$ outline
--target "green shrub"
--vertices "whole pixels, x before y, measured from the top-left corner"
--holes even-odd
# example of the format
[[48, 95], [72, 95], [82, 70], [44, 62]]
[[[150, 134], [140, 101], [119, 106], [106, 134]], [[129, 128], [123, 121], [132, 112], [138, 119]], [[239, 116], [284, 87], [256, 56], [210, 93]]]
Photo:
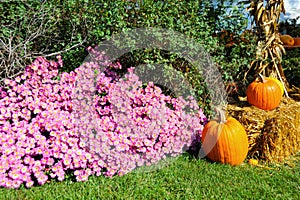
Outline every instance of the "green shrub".
[[1, 14], [0, 19], [1, 23], [0, 36], [0, 61], [1, 59], [0, 68], [0, 84], [3, 83], [3, 78], [12, 78], [25, 69], [25, 66], [30, 63], [38, 56], [43, 52], [45, 54], [49, 53], [54, 50], [47, 45], [57, 38], [55, 34], [57, 28], [55, 23], [57, 15], [56, 10], [53, 5], [46, 5], [39, 2], [41, 1], [6, 1], [0, 3], [0, 12]]
[[[179, 0], [153, 1], [149, 0], [139, 1], [133, 1], [117, 0], [113, 1], [99, 0], [70, 1], [56, 0], [40, 2], [41, 1], [23, 1], [17, 4], [9, 2], [0, 6], [0, 11], [11, 10], [16, 12], [9, 12], [3, 17], [6, 22], [4, 31], [16, 33], [22, 41], [28, 34], [28, 30], [35, 30], [39, 24], [29, 24], [25, 22], [35, 18], [44, 19], [40, 23], [45, 22], [43, 27], [46, 31], [25, 47], [36, 53], [25, 61], [29, 64], [36, 55], [46, 56], [50, 59], [58, 54], [62, 55], [64, 62], [63, 71], [72, 71], [82, 63], [88, 54], [86, 50], [88, 46], [94, 46], [116, 34], [132, 29], [150, 27], [170, 29], [183, 34], [199, 44], [209, 53], [222, 73], [224, 82], [239, 81], [253, 58], [253, 42], [240, 42], [240, 35], [246, 28], [248, 23], [243, 13], [245, 8], [242, 4], [238, 4], [232, 0], [216, 1], [209, 0], [199, 1], [185, 1]], [[163, 65], [166, 69], [171, 68], [181, 71], [193, 87], [199, 101], [207, 112], [209, 111], [210, 100], [207, 96], [209, 91], [206, 87], [201, 73], [186, 60], [179, 55], [156, 48], [157, 49], [138, 49], [123, 55], [118, 59], [124, 67], [134, 66], [158, 63]], [[235, 45], [228, 48], [219, 37], [215, 37], [223, 30], [227, 30], [234, 34]], [[25, 24], [22, 26], [17, 26], [13, 29], [7, 25], [12, 21]], [[40, 16], [37, 11], [43, 11]]]
[[300, 53], [300, 49], [298, 48], [295, 48], [291, 49], [287, 49], [286, 51], [286, 55], [283, 56], [282, 67], [283, 65], [284, 72], [287, 79], [290, 84], [296, 86], [296, 87], [300, 87], [300, 56], [299, 58]]

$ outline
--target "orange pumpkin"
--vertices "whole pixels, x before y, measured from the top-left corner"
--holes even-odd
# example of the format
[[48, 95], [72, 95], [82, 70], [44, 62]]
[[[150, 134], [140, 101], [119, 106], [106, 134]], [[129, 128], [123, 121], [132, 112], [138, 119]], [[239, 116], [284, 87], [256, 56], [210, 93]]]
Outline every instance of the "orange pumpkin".
[[294, 44], [295, 46], [299, 46], [300, 44], [300, 38], [299, 37], [297, 38], [293, 38], [294, 40]]
[[247, 99], [248, 103], [257, 107], [258, 108], [265, 110], [272, 110], [277, 107], [280, 103], [280, 102], [282, 95], [282, 90], [279, 85], [277, 81], [273, 80], [271, 79], [273, 78], [266, 78], [259, 74], [260, 78], [258, 78], [254, 81], [248, 86], [246, 91]]
[[209, 121], [205, 126], [202, 133], [202, 148], [206, 156], [211, 160], [215, 162], [219, 162], [225, 164], [229, 164], [233, 166], [241, 164], [247, 156], [248, 152], [248, 140], [246, 132], [244, 128], [235, 118], [231, 117], [226, 118], [223, 110], [217, 109], [218, 114], [220, 119]]
[[282, 97], [284, 93], [284, 87], [281, 81], [273, 77], [269, 77], [266, 79], [270, 79], [273, 80], [277, 83], [279, 84], [281, 91]]
[[284, 43], [282, 44], [289, 45], [294, 45], [294, 38], [289, 35], [280, 35], [280, 40]]

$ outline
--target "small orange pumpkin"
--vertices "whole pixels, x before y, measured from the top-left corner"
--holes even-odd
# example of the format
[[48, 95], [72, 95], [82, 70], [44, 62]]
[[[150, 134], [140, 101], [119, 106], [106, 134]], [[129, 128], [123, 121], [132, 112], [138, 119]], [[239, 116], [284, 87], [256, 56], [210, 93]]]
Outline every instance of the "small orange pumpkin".
[[282, 44], [289, 45], [294, 45], [294, 38], [289, 35], [280, 35], [280, 40], [284, 43]]
[[243, 126], [233, 117], [229, 117], [226, 119], [224, 111], [218, 108], [216, 110], [219, 116], [218, 120], [212, 120], [207, 123], [203, 129], [201, 141], [202, 141], [202, 148], [206, 156], [211, 160], [215, 162], [219, 162], [225, 164], [229, 164], [233, 166], [241, 164], [247, 156], [248, 152], [248, 140], [246, 132]]
[[248, 163], [251, 165], [255, 165], [255, 166], [259, 164], [257, 163], [259, 163], [257, 159], [249, 159]]
[[297, 38], [293, 38], [294, 40], [294, 44], [295, 46], [299, 46], [300, 44], [300, 38], [298, 36]]
[[258, 108], [265, 110], [272, 110], [277, 107], [280, 103], [280, 102], [282, 95], [282, 90], [280, 86], [277, 81], [273, 80], [271, 79], [273, 78], [266, 78], [259, 74], [260, 78], [258, 78], [254, 81], [248, 86], [246, 91], [247, 99], [248, 103], [257, 107]]

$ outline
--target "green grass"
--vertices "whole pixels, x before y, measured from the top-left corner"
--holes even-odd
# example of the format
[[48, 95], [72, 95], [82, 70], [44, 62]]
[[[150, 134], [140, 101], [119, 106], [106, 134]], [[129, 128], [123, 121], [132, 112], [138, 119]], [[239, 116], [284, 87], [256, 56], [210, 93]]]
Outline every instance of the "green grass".
[[35, 199], [39, 200], [44, 199], [72, 199], [77, 200], [84, 199], [88, 200], [97, 199], [179, 199], [279, 199], [299, 199], [300, 183], [300, 167], [299, 158], [293, 167], [286, 165], [275, 165], [270, 168], [265, 168], [252, 166], [246, 163], [236, 167], [209, 162], [203, 159], [199, 160], [192, 158], [187, 155], [183, 155], [171, 161], [169, 165], [163, 167], [159, 170], [149, 170], [145, 167], [123, 176], [110, 178], [102, 177], [90, 177], [87, 182], [72, 182], [68, 180], [61, 182], [54, 182], [28, 189], [22, 188], [18, 190], [0, 188], [0, 199], [10, 200], [11, 199], [24, 199], [28, 200]]

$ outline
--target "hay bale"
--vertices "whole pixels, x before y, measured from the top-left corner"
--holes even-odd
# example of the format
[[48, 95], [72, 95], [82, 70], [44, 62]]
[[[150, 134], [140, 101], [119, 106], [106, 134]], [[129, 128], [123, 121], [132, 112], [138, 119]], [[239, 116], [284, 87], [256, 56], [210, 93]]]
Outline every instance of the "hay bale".
[[300, 102], [297, 102], [291, 99], [283, 98], [279, 107], [271, 111], [265, 111], [249, 105], [245, 100], [234, 104], [227, 105], [227, 114], [236, 118], [245, 128], [248, 136], [249, 146], [249, 150], [248, 157], [259, 159], [270, 162], [282, 162], [289, 156], [297, 154], [300, 150]]

